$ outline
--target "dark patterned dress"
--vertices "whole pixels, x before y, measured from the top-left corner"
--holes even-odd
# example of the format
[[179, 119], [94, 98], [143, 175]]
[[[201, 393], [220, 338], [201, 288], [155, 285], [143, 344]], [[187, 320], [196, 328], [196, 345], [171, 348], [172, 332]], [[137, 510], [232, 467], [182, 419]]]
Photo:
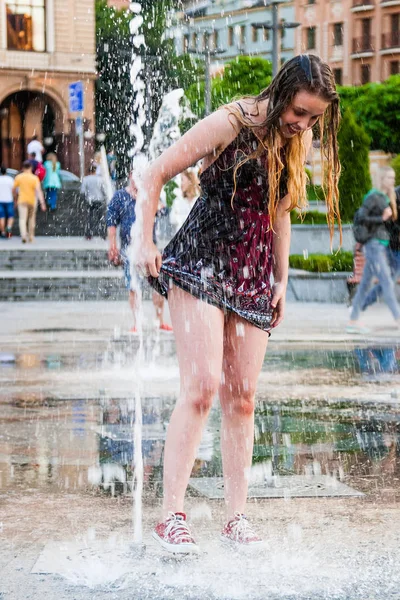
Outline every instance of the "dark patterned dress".
[[[271, 284], [273, 234], [268, 213], [268, 182], [265, 156], [247, 162], [238, 169], [236, 177], [236, 191], [231, 205], [231, 200], [234, 187], [234, 167], [243, 157], [251, 154], [259, 144], [254, 132], [244, 127], [233, 142], [222, 152], [214, 163], [201, 174], [200, 181], [202, 193], [181, 228], [164, 250], [161, 271], [158, 278], [149, 277], [149, 283], [161, 294], [167, 298], [169, 288], [173, 284], [200, 299], [225, 311], [232, 311], [252, 324], [266, 331], [271, 328], [272, 311], [271, 304], [272, 295]], [[286, 172], [281, 177], [280, 198], [286, 195]]]

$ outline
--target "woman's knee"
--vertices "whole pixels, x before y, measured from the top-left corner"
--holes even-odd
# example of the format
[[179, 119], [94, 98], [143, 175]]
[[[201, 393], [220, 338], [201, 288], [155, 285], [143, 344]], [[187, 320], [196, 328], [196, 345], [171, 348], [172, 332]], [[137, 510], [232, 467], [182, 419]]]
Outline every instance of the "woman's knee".
[[242, 417], [251, 416], [253, 415], [255, 408], [255, 400], [256, 386], [248, 384], [247, 382], [242, 382], [239, 384], [228, 385], [225, 383], [221, 391], [221, 406], [224, 414], [234, 415], [238, 415]]
[[213, 400], [217, 392], [219, 383], [218, 378], [210, 376], [205, 377], [193, 378], [186, 386], [185, 384], [183, 392], [185, 402], [189, 402], [196, 412], [200, 414], [208, 413], [212, 406]]

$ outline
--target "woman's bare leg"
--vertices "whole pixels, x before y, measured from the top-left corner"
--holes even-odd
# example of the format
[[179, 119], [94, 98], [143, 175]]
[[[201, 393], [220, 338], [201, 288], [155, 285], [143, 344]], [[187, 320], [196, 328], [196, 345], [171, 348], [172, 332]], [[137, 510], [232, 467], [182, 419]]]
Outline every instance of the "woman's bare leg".
[[254, 401], [257, 381], [264, 359], [268, 338], [268, 334], [233, 314], [229, 314], [225, 323], [224, 335], [223, 378], [219, 392], [222, 411], [221, 445], [227, 518], [231, 519], [236, 512], [244, 513], [247, 498], [249, 470], [251, 466], [254, 438]]
[[176, 342], [180, 373], [180, 395], [172, 415], [168, 428], [164, 456], [164, 493], [163, 510], [165, 519], [169, 511], [182, 513], [185, 493], [205, 423], [220, 382], [222, 366], [224, 315], [221, 310], [195, 298], [195, 297], [174, 286], [169, 293], [169, 306]]

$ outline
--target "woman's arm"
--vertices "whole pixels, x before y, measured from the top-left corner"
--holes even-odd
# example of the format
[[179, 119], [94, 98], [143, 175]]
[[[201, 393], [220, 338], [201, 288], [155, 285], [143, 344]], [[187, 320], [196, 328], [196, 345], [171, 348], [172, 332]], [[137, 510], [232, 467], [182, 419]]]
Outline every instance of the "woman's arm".
[[150, 165], [146, 170], [141, 181], [136, 209], [141, 211], [141, 236], [140, 253], [136, 260], [137, 266], [145, 272], [149, 272], [152, 276], [157, 277], [161, 266], [161, 255], [156, 249], [152, 241], [154, 220], [162, 188], [168, 181], [200, 160], [205, 158], [208, 166], [238, 134], [238, 126], [235, 117], [225, 110], [221, 110], [214, 113], [197, 124]]
[[273, 274], [274, 278], [273, 293], [271, 304], [274, 310], [272, 326], [277, 327], [282, 321], [284, 317], [285, 301], [286, 292], [288, 281], [289, 257], [291, 231], [290, 212], [287, 211], [290, 206], [290, 198], [288, 194], [279, 203], [274, 224], [273, 247]]

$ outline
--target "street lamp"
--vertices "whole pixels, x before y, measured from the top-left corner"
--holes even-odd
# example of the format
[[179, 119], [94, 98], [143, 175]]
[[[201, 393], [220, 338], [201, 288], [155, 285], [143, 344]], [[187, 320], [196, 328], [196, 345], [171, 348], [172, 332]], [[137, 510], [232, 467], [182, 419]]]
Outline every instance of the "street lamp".
[[273, 75], [274, 76], [278, 73], [279, 67], [279, 39], [278, 32], [286, 29], [297, 28], [301, 24], [296, 22], [289, 22], [279, 23], [279, 6], [287, 2], [284, 0], [269, 0], [265, 6], [271, 6], [272, 12], [272, 22], [260, 23], [255, 23], [251, 25], [257, 29], [267, 29], [272, 31], [272, 53]]
[[222, 54], [226, 52], [226, 50], [217, 48], [213, 49], [210, 48], [210, 35], [217, 30], [209, 31], [211, 30], [204, 30], [202, 31], [204, 38], [204, 50], [200, 51], [195, 48], [188, 48], [187, 51], [189, 53], [196, 54], [204, 56], [205, 66], [205, 117], [211, 113], [211, 74], [210, 70], [211, 64], [211, 58], [218, 55]]

